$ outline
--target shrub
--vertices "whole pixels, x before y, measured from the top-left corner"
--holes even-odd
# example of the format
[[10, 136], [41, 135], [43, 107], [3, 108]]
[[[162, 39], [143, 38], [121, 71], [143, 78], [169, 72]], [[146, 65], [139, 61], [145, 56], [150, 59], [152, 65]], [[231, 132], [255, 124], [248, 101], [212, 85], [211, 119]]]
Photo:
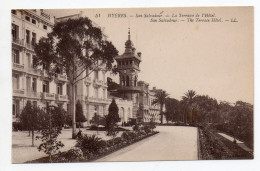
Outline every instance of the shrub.
[[144, 132], [147, 134], [151, 132], [152, 131], [150, 126], [149, 125], [145, 125], [144, 128]]
[[21, 122], [13, 122], [12, 127], [13, 131], [21, 131], [26, 130]]
[[83, 152], [84, 153], [98, 153], [100, 149], [105, 147], [106, 145], [103, 140], [100, 140], [102, 139], [94, 135], [90, 136], [86, 135], [83, 135], [82, 137], [77, 140], [76, 147], [79, 147]]
[[57, 155], [53, 157], [53, 162], [76, 162], [84, 159], [83, 153], [81, 149], [79, 148], [74, 147], [69, 150], [65, 152], [61, 153], [60, 153]]

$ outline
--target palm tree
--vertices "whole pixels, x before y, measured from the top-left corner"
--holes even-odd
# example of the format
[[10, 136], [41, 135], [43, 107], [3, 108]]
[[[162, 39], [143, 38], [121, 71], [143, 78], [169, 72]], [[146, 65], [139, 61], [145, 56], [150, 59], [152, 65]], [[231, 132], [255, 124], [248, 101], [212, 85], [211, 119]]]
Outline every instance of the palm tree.
[[153, 100], [152, 105], [157, 104], [161, 105], [160, 106], [161, 123], [162, 125], [163, 121], [163, 105], [164, 105], [166, 101], [166, 97], [167, 98], [169, 94], [167, 93], [165, 92], [167, 91], [162, 90], [160, 91], [158, 91], [156, 92], [154, 102]]
[[[192, 112], [192, 107], [193, 103], [194, 105], [195, 100], [196, 96], [197, 98], [196, 91], [192, 90], [187, 90], [189, 91], [184, 94], [186, 96], [182, 96], [182, 101], [185, 106], [184, 118], [184, 122], [187, 122], [187, 112], [191, 112]], [[192, 115], [192, 113], [191, 113], [191, 117]]]

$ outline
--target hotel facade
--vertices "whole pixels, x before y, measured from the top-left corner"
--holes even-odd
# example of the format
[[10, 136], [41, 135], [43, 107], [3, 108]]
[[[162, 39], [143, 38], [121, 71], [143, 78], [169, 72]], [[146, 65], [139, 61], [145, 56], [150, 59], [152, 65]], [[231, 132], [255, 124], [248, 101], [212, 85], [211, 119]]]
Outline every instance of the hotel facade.
[[[65, 74], [59, 74], [55, 77], [50, 78], [46, 73], [43, 66], [33, 67], [34, 59], [37, 57], [34, 51], [34, 45], [42, 37], [46, 37], [49, 32], [51, 32], [55, 23], [63, 20], [72, 19], [83, 17], [83, 13], [56, 18], [48, 14], [43, 10], [12, 10], [12, 71], [13, 93], [13, 121], [16, 121], [29, 99], [33, 105], [41, 107], [46, 107], [50, 105], [60, 106], [69, 112], [70, 104], [69, 99], [70, 91], [68, 81]], [[155, 97], [155, 90], [149, 90], [149, 84], [142, 81], [138, 81], [139, 65], [141, 61], [141, 53], [136, 53], [131, 40], [129, 31], [128, 39], [126, 43], [126, 49], [124, 54], [116, 58], [118, 68], [120, 72], [119, 74], [121, 87], [117, 92], [109, 93], [107, 90], [107, 71], [101, 66], [89, 74], [87, 70], [81, 76], [83, 79], [76, 84], [75, 89], [75, 94], [76, 100], [81, 102], [84, 114], [87, 120], [84, 124], [84, 126], [92, 125], [90, 122], [95, 114], [103, 116], [108, 114], [108, 107], [114, 97], [119, 109], [120, 122], [128, 122], [130, 118], [135, 119], [139, 122], [148, 122], [152, 119], [156, 122], [160, 122], [159, 109], [159, 105], [152, 105], [152, 102]], [[88, 77], [84, 78], [87, 73]], [[99, 26], [94, 23], [97, 28]]]

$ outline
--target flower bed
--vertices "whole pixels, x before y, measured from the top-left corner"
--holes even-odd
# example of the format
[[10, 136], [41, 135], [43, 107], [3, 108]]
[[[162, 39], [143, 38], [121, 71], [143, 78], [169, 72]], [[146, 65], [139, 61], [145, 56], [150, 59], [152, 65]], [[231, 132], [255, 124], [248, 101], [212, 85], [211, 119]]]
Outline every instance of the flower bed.
[[[95, 136], [91, 136], [83, 135], [82, 138], [77, 140], [77, 145], [71, 149], [65, 152], [61, 152], [57, 154], [52, 157], [52, 162], [56, 163], [69, 162], [89, 162], [98, 159], [116, 151], [120, 149], [130, 145], [141, 140], [149, 137], [158, 133], [159, 132], [149, 131], [126, 131], [122, 133], [121, 137], [117, 137], [113, 139], [105, 141]], [[49, 163], [49, 157], [45, 157], [39, 159], [27, 162], [28, 163]]]
[[228, 159], [252, 159], [253, 155], [239, 147], [239, 146], [219, 135], [214, 130], [204, 126], [200, 126], [198, 127], [199, 131], [199, 141], [200, 147], [199, 152], [200, 150], [199, 158], [203, 160], [209, 160]]

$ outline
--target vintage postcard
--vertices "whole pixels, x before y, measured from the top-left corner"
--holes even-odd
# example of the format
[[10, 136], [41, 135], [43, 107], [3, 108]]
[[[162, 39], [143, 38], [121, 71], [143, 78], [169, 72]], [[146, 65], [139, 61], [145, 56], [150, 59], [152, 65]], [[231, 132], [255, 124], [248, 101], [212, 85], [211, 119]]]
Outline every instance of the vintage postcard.
[[207, 7], [141, 8], [75, 9], [14, 9], [10, 10], [11, 20], [12, 82], [12, 163], [60, 163], [83, 162], [132, 161], [206, 160], [254, 159], [254, 21], [254, 7]]

